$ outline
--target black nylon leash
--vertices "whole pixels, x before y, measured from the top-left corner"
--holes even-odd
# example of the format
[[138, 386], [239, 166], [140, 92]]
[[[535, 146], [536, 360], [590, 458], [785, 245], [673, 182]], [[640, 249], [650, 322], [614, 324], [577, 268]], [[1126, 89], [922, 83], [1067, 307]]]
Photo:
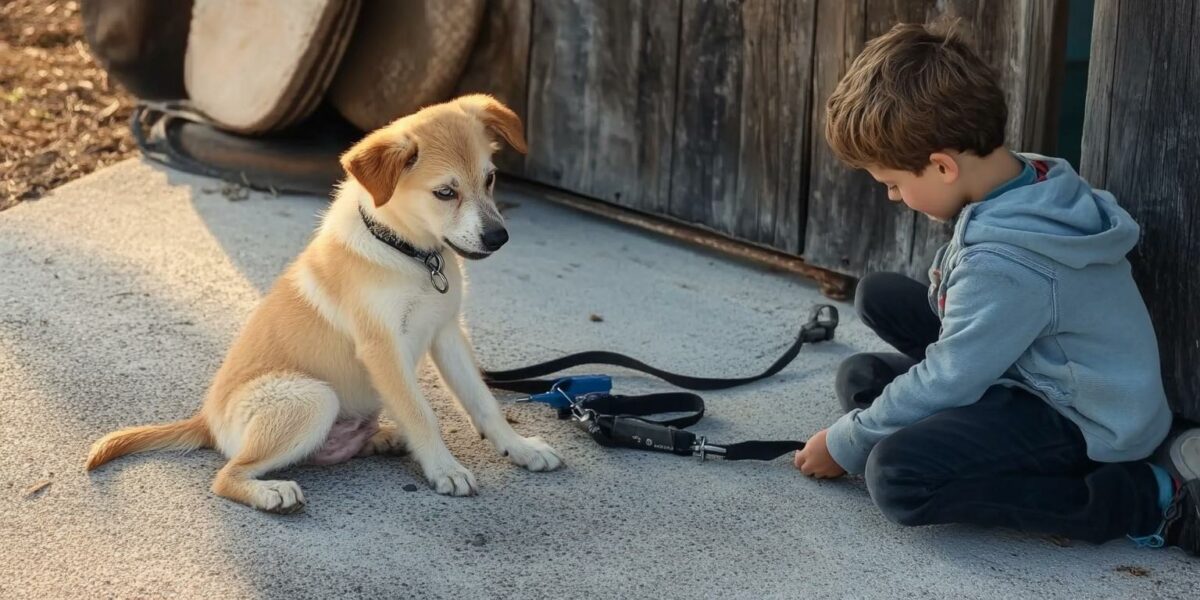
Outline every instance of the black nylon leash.
[[[780, 358], [761, 373], [749, 377], [731, 378], [694, 377], [665, 371], [623, 354], [604, 351], [583, 352], [517, 369], [483, 372], [486, 383], [495, 388], [550, 397], [549, 404], [558, 408], [560, 418], [571, 418], [596, 441], [605, 447], [623, 447], [705, 458], [710, 455], [720, 456], [727, 460], [771, 460], [804, 447], [804, 442], [789, 440], [760, 441], [754, 440], [731, 444], [716, 444], [685, 429], [702, 419], [705, 409], [703, 399], [696, 394], [683, 392], [628, 396], [614, 395], [600, 390], [575, 395], [570, 392], [570, 378], [555, 380], [537, 378], [577, 366], [599, 364], [623, 367], [651, 375], [683, 388], [693, 390], [722, 390], [758, 381], [775, 375], [793, 361], [805, 343], [832, 340], [838, 321], [837, 309], [830, 305], [817, 305], [811, 310], [809, 320], [801, 328], [796, 339]], [[680, 417], [657, 419], [652, 416], [667, 413], [686, 413]], [[595, 380], [596, 375], [581, 378]]]
[[764, 371], [754, 376], [735, 378], [715, 378], [688, 376], [659, 369], [624, 354], [606, 351], [589, 351], [573, 354], [525, 367], [507, 370], [483, 370], [484, 379], [491, 387], [525, 393], [538, 393], [547, 391], [555, 380], [534, 379], [570, 368], [585, 365], [607, 365], [627, 368], [651, 375], [681, 388], [700, 391], [722, 390], [755, 382], [772, 376], [778, 373], [795, 359], [804, 343], [832, 340], [838, 321], [838, 312], [833, 305], [816, 305], [810, 312], [810, 319], [802, 326], [796, 339], [783, 355]]

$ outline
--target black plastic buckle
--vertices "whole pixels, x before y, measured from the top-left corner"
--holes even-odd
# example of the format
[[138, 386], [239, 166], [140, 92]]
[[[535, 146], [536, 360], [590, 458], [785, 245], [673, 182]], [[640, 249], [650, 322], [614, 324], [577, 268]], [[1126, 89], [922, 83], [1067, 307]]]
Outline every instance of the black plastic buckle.
[[802, 339], [806, 342], [819, 342], [832, 340], [839, 321], [839, 315], [836, 307], [825, 304], [813, 306], [808, 322], [802, 328]]

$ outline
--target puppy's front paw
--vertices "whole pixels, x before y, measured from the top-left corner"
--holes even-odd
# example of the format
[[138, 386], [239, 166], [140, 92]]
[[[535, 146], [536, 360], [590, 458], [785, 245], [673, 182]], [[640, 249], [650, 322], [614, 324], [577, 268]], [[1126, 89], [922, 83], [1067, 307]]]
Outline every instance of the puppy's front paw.
[[425, 469], [426, 478], [437, 493], [445, 495], [460, 496], [471, 496], [477, 494], [477, 485], [473, 474], [459, 463], [452, 459], [446, 463], [430, 467]]
[[306, 504], [300, 488], [295, 482], [282, 480], [267, 480], [265, 481], [253, 481], [250, 496], [250, 504], [256, 508], [263, 511], [280, 514], [290, 514], [302, 510]]
[[548, 471], [555, 470], [563, 465], [563, 461], [559, 454], [550, 446], [538, 437], [516, 437], [515, 439], [499, 448], [502, 454], [508, 457], [510, 461], [531, 471]]

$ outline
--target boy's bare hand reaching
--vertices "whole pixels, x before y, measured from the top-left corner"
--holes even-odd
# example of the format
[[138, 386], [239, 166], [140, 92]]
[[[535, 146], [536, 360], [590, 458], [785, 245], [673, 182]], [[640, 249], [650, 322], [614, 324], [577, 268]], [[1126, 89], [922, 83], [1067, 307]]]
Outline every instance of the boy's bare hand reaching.
[[828, 450], [826, 442], [827, 428], [812, 436], [806, 443], [804, 449], [796, 452], [794, 458], [794, 465], [806, 476], [818, 478], [835, 478], [843, 475], [847, 472], [834, 460]]

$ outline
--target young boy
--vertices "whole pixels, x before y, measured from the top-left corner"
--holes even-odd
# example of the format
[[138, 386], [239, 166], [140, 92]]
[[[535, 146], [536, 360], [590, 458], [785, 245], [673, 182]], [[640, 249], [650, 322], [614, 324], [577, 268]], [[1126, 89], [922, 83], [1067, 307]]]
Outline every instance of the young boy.
[[1138, 240], [1139, 228], [1108, 192], [1091, 189], [1064, 160], [1009, 152], [1004, 146], [1007, 107], [995, 73], [953, 33], [939, 33], [920, 25], [900, 25], [866, 45], [827, 104], [826, 139], [841, 161], [868, 172], [887, 188], [889, 198], [940, 221], [956, 221], [952, 238], [934, 257], [929, 287], [897, 274], [873, 274], [860, 281], [855, 303], [862, 320], [901, 354], [860, 354], [847, 359], [838, 372], [837, 392], [848, 412], [795, 455], [795, 467], [813, 478], [863, 472], [871, 497], [889, 519], [901, 524], [967, 523], [1064, 536], [1098, 543], [1127, 535], [1143, 546], [1176, 545], [1193, 554], [1200, 552], [1200, 430], [1184, 431], [1167, 444], [1160, 465], [1145, 461], [1167, 436], [1172, 421], [1162, 385], [1155, 334], [1125, 257]]

